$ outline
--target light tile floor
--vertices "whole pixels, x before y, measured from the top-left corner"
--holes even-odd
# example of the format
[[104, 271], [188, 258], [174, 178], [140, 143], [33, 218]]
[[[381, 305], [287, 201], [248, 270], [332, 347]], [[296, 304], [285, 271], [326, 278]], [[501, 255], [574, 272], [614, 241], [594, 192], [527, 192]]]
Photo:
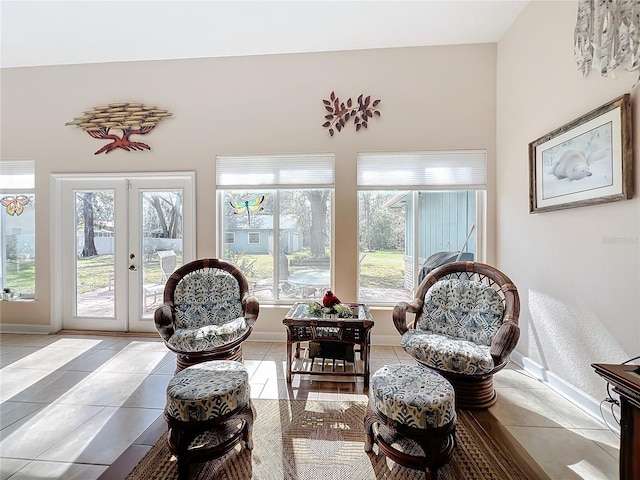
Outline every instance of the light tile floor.
[[[67, 334], [50, 336], [5, 334], [0, 336], [0, 478], [13, 480], [38, 479], [92, 480], [97, 478], [163, 413], [166, 386], [175, 371], [175, 358], [159, 339], [147, 337]], [[603, 425], [513, 364], [495, 376], [499, 398], [489, 412], [521, 445], [551, 479], [600, 479], [613, 480], [618, 478], [618, 438]], [[323, 377], [295, 376], [291, 385], [286, 384], [286, 343], [244, 342], [244, 362], [250, 373], [252, 398], [299, 398], [329, 400], [367, 400], [362, 381], [324, 381]], [[371, 372], [386, 364], [413, 361], [398, 347], [371, 346]]]

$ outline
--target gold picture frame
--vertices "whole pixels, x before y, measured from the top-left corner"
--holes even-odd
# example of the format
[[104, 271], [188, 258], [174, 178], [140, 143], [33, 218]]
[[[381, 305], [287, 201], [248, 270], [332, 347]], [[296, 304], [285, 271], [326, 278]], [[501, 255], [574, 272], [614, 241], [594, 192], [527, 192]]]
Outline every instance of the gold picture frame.
[[616, 99], [541, 137], [529, 144], [529, 158], [530, 214], [584, 206], [629, 199], [633, 197], [632, 154], [632, 125], [630, 95], [624, 94]]

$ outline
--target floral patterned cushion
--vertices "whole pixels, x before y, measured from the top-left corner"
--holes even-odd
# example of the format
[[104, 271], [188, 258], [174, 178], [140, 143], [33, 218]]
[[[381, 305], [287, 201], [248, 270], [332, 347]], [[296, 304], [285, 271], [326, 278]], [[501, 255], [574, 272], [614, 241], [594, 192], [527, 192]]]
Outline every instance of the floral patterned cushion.
[[245, 317], [238, 317], [232, 321], [220, 326], [216, 325], [209, 325], [199, 328], [183, 329], [177, 329], [167, 342], [173, 349], [179, 352], [193, 352], [206, 351], [212, 348], [229, 343], [242, 336], [247, 330], [247, 325]]
[[175, 318], [176, 328], [198, 328], [210, 325], [223, 325], [242, 316], [243, 310], [239, 285], [236, 279], [230, 273], [220, 269], [207, 269], [193, 272], [187, 275], [177, 284], [174, 294]]
[[177, 373], [169, 382], [167, 389], [167, 401], [165, 409], [168, 416], [181, 421], [203, 421], [213, 419], [229, 413], [246, 405], [250, 397], [250, 389], [248, 381], [248, 371], [244, 365], [236, 361], [218, 360], [201, 363], [191, 366]]
[[456, 420], [454, 388], [446, 379], [436, 372], [421, 366], [398, 364], [384, 366], [372, 375], [370, 389], [370, 402], [376, 409], [387, 417], [409, 427], [419, 428], [423, 429], [441, 427]]
[[417, 325], [417, 329], [445, 335], [451, 337], [464, 339], [475, 343], [490, 346], [492, 339], [501, 325], [504, 308], [503, 300], [495, 289], [480, 282], [454, 279], [440, 280], [429, 289], [425, 295], [422, 314]]
[[464, 374], [480, 374], [489, 373], [494, 367], [494, 361], [490, 354], [490, 346], [482, 345], [469, 341], [414, 329], [409, 329], [401, 338], [401, 345], [408, 354], [428, 366], [446, 371]]

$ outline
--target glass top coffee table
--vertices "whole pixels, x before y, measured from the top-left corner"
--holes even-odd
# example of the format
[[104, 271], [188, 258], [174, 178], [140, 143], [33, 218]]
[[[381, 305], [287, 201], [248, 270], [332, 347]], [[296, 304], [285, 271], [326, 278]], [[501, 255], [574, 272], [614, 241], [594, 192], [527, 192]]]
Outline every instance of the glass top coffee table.
[[[320, 313], [316, 314], [309, 312], [309, 304], [302, 302], [298, 302], [293, 305], [282, 321], [287, 331], [287, 382], [291, 383], [292, 374], [325, 375], [363, 377], [365, 386], [369, 386], [369, 376], [370, 332], [374, 324], [368, 305], [362, 303], [352, 304], [347, 304], [351, 310], [351, 318], [341, 318], [334, 314]], [[318, 344], [334, 362], [331, 371], [324, 370], [324, 357], [321, 370], [314, 369], [314, 361], [316, 356], [323, 357], [322, 353], [311, 353], [312, 347], [318, 348]], [[353, 349], [355, 345], [359, 346], [360, 362], [354, 357], [348, 361], [353, 361], [353, 370], [347, 370], [345, 357], [341, 358], [341, 353], [347, 352], [349, 348]], [[335, 364], [336, 359], [343, 361], [343, 370], [336, 370]], [[301, 357], [301, 342], [308, 343]], [[295, 343], [295, 352], [292, 350]]]

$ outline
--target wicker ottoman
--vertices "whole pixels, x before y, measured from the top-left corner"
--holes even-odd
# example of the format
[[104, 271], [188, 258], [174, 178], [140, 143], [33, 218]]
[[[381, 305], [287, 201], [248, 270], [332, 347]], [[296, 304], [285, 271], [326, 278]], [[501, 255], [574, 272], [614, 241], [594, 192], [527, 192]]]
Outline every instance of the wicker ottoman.
[[239, 362], [227, 360], [205, 362], [188, 367], [176, 374], [168, 384], [165, 417], [169, 427], [168, 444], [171, 451], [178, 459], [179, 480], [188, 479], [189, 465], [195, 462], [209, 461], [218, 458], [231, 450], [242, 440], [248, 449], [252, 448], [251, 434], [254, 416], [246, 367]]
[[371, 452], [375, 442], [378, 446], [379, 452], [395, 462], [406, 467], [425, 471], [428, 479], [437, 479], [437, 469], [444, 465], [450, 460], [455, 444], [456, 417], [454, 391], [450, 383], [438, 373], [425, 367], [417, 365], [388, 365], [375, 372], [372, 376], [369, 397], [369, 402], [365, 415], [365, 452]]

